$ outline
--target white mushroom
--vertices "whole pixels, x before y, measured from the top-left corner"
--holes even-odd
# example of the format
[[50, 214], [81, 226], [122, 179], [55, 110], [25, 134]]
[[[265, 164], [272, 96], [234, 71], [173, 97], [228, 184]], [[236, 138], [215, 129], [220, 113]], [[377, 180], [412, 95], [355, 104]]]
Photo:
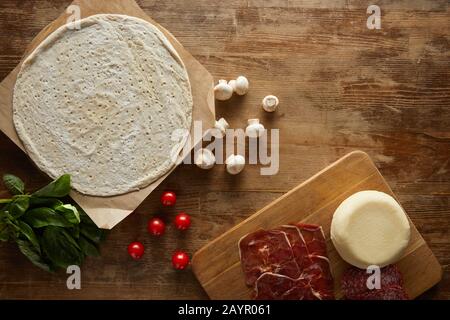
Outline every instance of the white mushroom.
[[245, 165], [245, 158], [241, 155], [230, 155], [226, 160], [226, 165], [227, 171], [229, 174], [236, 175], [238, 174], [244, 169]]
[[262, 102], [263, 109], [268, 112], [274, 112], [277, 108], [279, 104], [279, 100], [276, 96], [272, 95], [269, 95], [265, 97]]
[[231, 79], [228, 83], [228, 85], [232, 87], [233, 88], [233, 92], [235, 92], [236, 88], [236, 81], [234, 78], [232, 81]]
[[227, 100], [231, 98], [233, 94], [233, 88], [228, 84], [226, 80], [219, 80], [219, 83], [214, 87], [215, 98], [222, 101]]
[[228, 84], [232, 87], [234, 92], [239, 95], [244, 95], [248, 92], [249, 88], [249, 82], [247, 78], [243, 76], [239, 76], [236, 80], [230, 80]]
[[200, 168], [205, 170], [210, 169], [215, 165], [216, 159], [213, 153], [208, 149], [201, 149], [197, 151], [195, 160], [195, 164]]
[[248, 125], [245, 132], [246, 132], [246, 135], [250, 138], [257, 138], [261, 137], [265, 130], [265, 127], [260, 123], [259, 119], [249, 119], [248, 121]]
[[218, 130], [222, 137], [225, 136], [226, 132], [226, 131], [229, 127], [229, 125], [227, 121], [223, 118], [222, 118], [215, 122], [215, 124], [214, 128]]

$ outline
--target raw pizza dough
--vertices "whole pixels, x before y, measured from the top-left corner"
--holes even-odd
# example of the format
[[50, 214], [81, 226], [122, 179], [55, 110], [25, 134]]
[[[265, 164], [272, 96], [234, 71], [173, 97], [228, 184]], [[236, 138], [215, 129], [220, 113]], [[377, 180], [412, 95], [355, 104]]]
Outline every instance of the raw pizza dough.
[[[145, 187], [171, 170], [174, 166], [173, 155], [179, 154], [186, 140], [186, 135], [191, 126], [193, 104], [188, 74], [180, 58], [165, 36], [153, 25], [146, 21], [129, 16], [108, 14], [91, 16], [80, 21], [81, 29], [76, 31], [74, 23], [62, 26], [41, 43], [22, 65], [14, 90], [13, 105], [13, 117], [16, 130], [29, 155], [39, 168], [55, 179], [65, 173], [72, 174], [72, 187], [81, 193], [97, 196], [111, 196], [125, 193]], [[172, 135], [176, 129], [178, 134]]]

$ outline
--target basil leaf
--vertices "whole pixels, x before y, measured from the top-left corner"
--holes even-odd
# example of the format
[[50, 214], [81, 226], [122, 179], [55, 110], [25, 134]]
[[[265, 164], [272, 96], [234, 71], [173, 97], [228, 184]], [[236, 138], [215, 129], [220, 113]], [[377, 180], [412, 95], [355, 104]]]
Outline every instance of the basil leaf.
[[70, 175], [66, 174], [56, 180], [52, 182], [46, 186], [32, 194], [32, 196], [36, 197], [53, 198], [57, 198], [64, 197], [68, 195], [71, 189], [70, 184], [70, 179], [71, 181]]
[[78, 241], [79, 244], [83, 253], [87, 256], [100, 256], [100, 253], [95, 245], [93, 244], [83, 236], [80, 236], [79, 240]]
[[75, 225], [80, 223], [80, 216], [76, 207], [70, 204], [64, 204], [66, 205], [62, 205], [55, 208], [56, 212], [61, 213], [64, 217], [66, 220]]
[[79, 250], [81, 250], [81, 249], [79, 245], [70, 234], [71, 233], [68, 233], [65, 229], [61, 229], [61, 233], [66, 237], [67, 241], [71, 243], [73, 246]]
[[80, 233], [93, 242], [97, 244], [101, 242], [104, 238], [106, 234], [105, 231], [97, 227], [97, 226], [91, 219], [84, 211], [82, 208], [77, 205], [76, 206], [79, 212], [81, 221], [80, 226]]
[[3, 177], [3, 181], [5, 186], [11, 194], [15, 195], [19, 195], [24, 193], [24, 188], [25, 186], [23, 181], [19, 178], [18, 177], [11, 174], [5, 174]]
[[54, 209], [59, 206], [63, 205], [63, 203], [61, 200], [54, 198], [41, 198], [32, 196], [31, 198], [30, 196], [30, 206], [31, 208], [40, 207], [45, 207]]
[[11, 225], [15, 228], [19, 228], [17, 226], [12, 223], [12, 221], [15, 221], [16, 219], [10, 215], [8, 210], [9, 210], [8, 206], [5, 206], [7, 207], [1, 209], [0, 212], [0, 217], [2, 220], [4, 222], [9, 225]]
[[68, 231], [72, 236], [74, 239], [78, 239], [80, 236], [80, 226], [78, 225], [74, 225], [72, 228], [68, 229]]
[[35, 265], [44, 270], [49, 272], [52, 271], [52, 267], [44, 261], [40, 254], [35, 248], [31, 242], [18, 239], [16, 241], [20, 251]]
[[66, 268], [71, 265], [80, 265], [83, 259], [83, 255], [79, 249], [78, 245], [74, 246], [75, 241], [64, 229], [59, 227], [50, 226], [45, 228], [42, 238], [42, 242], [43, 250], [49, 259], [55, 265], [62, 268]]
[[89, 225], [96, 226], [94, 222], [91, 219], [81, 207], [77, 205], [75, 205], [80, 215], [80, 217], [81, 223]]
[[80, 233], [88, 239], [97, 244], [102, 240], [103, 231], [100, 229], [95, 225], [80, 224]]
[[8, 216], [7, 215], [9, 205], [6, 205], [1, 208], [0, 209], [0, 219], [2, 219]]
[[29, 197], [25, 196], [20, 196], [16, 198], [9, 204], [9, 208], [8, 210], [12, 217], [16, 218], [16, 219], [20, 217], [25, 213], [29, 206]]
[[31, 242], [36, 251], [40, 253], [41, 252], [40, 247], [40, 245], [37, 237], [32, 228], [26, 223], [22, 221], [18, 220], [14, 225], [17, 226], [17, 229], [20, 233], [22, 235]]
[[10, 240], [9, 233], [8, 235], [7, 230], [3, 230], [1, 231], [0, 232], [0, 241], [3, 242], [8, 242]]
[[9, 230], [7, 224], [3, 223], [0, 223], [0, 241], [1, 241], [5, 242], [9, 240], [10, 236], [9, 234]]
[[52, 209], [43, 207], [44, 208], [36, 208], [28, 211], [24, 216], [24, 220], [34, 228], [40, 228], [48, 226], [68, 227], [72, 226], [64, 217], [58, 214]]

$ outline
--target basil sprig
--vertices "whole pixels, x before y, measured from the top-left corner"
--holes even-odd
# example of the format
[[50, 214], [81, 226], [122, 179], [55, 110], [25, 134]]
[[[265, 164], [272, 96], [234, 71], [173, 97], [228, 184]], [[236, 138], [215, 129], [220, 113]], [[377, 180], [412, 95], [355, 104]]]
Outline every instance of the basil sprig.
[[100, 256], [98, 245], [104, 236], [104, 232], [96, 226], [86, 213], [78, 206], [67, 202], [67, 197], [71, 189], [70, 184], [70, 175], [64, 175], [35, 192], [30, 194], [25, 194], [25, 184], [20, 178], [7, 173], [3, 178], [4, 185], [13, 197], [9, 199], [0, 199], [0, 241], [14, 241], [20, 250], [33, 264], [46, 271], [54, 272], [59, 268], [65, 268], [70, 265], [81, 265], [86, 256]]

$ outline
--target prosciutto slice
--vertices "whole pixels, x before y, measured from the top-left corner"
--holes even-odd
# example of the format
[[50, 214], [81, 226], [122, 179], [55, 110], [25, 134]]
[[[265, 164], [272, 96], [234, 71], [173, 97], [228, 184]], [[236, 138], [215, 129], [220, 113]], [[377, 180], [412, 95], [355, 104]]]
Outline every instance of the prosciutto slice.
[[255, 299], [258, 300], [317, 300], [320, 298], [311, 287], [306, 279], [301, 278], [295, 279], [285, 276], [273, 273], [263, 273], [257, 281], [255, 288]]
[[301, 270], [310, 264], [309, 253], [308, 248], [300, 231], [298, 227], [294, 225], [285, 225], [275, 229], [285, 233], [287, 237], [289, 243], [292, 249], [293, 255], [300, 269]]
[[243, 237], [239, 243], [241, 262], [246, 279], [247, 285], [254, 287], [254, 298], [260, 300], [276, 299], [281, 300], [295, 300], [334, 299], [333, 281], [327, 256], [325, 239], [320, 226], [301, 224], [285, 225], [269, 231], [260, 230]]
[[242, 238], [239, 242], [240, 256], [242, 266], [245, 276], [247, 285], [252, 286], [261, 275], [266, 272], [271, 272], [290, 277], [297, 278], [300, 274], [300, 269], [294, 257], [291, 245], [287, 237], [286, 233], [278, 230], [273, 230], [269, 231], [259, 230]]

